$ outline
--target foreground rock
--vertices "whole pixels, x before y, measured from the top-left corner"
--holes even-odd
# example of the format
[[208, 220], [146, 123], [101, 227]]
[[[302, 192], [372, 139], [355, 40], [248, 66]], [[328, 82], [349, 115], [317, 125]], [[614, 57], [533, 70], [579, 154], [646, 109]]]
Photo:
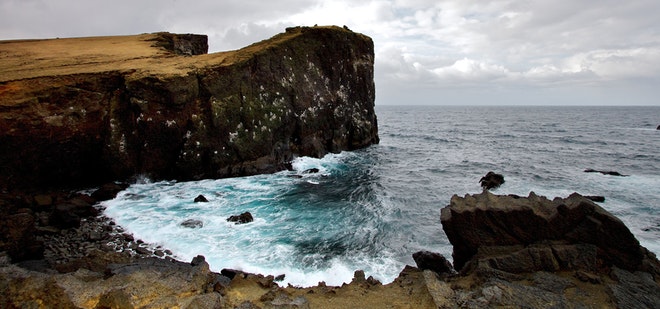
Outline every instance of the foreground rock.
[[374, 111], [373, 42], [369, 37], [338, 27], [297, 27], [269, 39], [232, 52], [205, 54], [205, 37], [162, 33], [131, 36], [0, 42], [0, 69], [0, 141], [0, 188], [89, 186], [145, 173], [155, 179], [171, 179], [184, 180], [257, 174], [285, 169], [294, 155], [319, 157], [327, 153], [361, 148], [378, 142], [376, 116]]
[[[580, 268], [590, 270], [597, 270], [614, 266], [631, 271], [650, 270], [647, 250], [642, 247], [627, 227], [617, 218], [587, 198], [574, 194], [565, 199], [557, 198], [552, 201], [532, 193], [526, 198], [495, 195], [487, 192], [481, 194], [452, 197], [450, 205], [442, 209], [441, 219], [443, 228], [454, 248], [453, 254], [455, 267], [460, 271], [472, 259], [486, 258], [490, 264], [507, 271], [535, 271], [540, 270], [553, 271]], [[510, 260], [498, 256], [497, 252], [516, 252], [508, 256]]]
[[104, 272], [96, 272], [85, 269], [81, 269], [73, 273], [52, 275], [27, 270], [13, 265], [8, 267], [0, 268], [0, 292], [3, 308], [26, 308], [30, 307], [39, 308], [139, 308], [143, 307], [156, 308], [219, 308], [224, 305], [222, 296], [214, 291], [222, 289], [221, 282], [226, 281], [219, 275], [210, 272], [207, 263], [203, 262], [196, 266], [185, 263], [149, 258], [127, 264], [108, 266]]
[[[361, 271], [356, 271], [352, 281], [339, 287], [326, 286], [323, 282], [310, 288], [280, 287], [275, 283], [285, 276], [259, 275], [226, 269], [219, 274], [210, 271], [204, 257], [198, 255], [189, 263], [176, 262], [170, 256], [159, 260], [152, 256], [162, 256], [142, 242], [122, 233], [120, 228], [100, 217], [83, 217], [79, 227], [57, 230], [43, 227], [37, 218], [37, 240], [43, 241], [44, 260], [26, 260], [10, 265], [8, 256], [0, 251], [0, 308], [171, 308], [494, 308], [658, 308], [660, 304], [660, 289], [657, 259], [645, 250], [618, 225], [617, 220], [588, 200], [577, 195], [552, 201], [531, 194], [528, 198], [501, 196], [485, 193], [453, 198], [451, 205], [444, 209], [443, 226], [455, 227], [462, 222], [450, 239], [456, 248], [463, 248], [458, 239], [478, 248], [456, 274], [451, 269], [451, 264], [439, 254], [424, 251], [413, 254], [419, 268], [407, 266], [392, 283], [384, 284]], [[78, 196], [63, 196], [59, 194], [41, 194], [30, 197], [12, 195], [0, 201], [17, 209], [27, 209], [36, 213], [35, 218], [44, 217], [35, 210], [53, 207], [60, 202], [69, 203]], [[576, 235], [572, 240], [540, 239], [555, 234], [542, 224], [520, 225], [517, 220], [527, 219], [537, 223], [550, 215], [548, 205], [554, 205], [568, 222], [581, 222], [568, 235]], [[622, 235], [617, 244], [634, 254], [625, 258], [634, 261], [637, 252], [641, 251], [642, 262], [628, 265], [612, 257], [628, 254], [608, 249], [610, 228]], [[507, 239], [535, 239], [531, 244], [525, 241], [511, 246]], [[468, 235], [482, 235], [482, 243]], [[599, 242], [587, 242], [592, 238], [604, 240]], [[452, 217], [447, 220], [447, 210]]]
[[450, 205], [442, 209], [441, 221], [448, 238], [454, 247], [453, 254], [455, 268], [461, 272], [460, 281], [471, 276], [482, 282], [479, 288], [464, 292], [470, 295], [470, 306], [491, 306], [570, 307], [576, 304], [603, 307], [634, 308], [658, 308], [660, 304], [660, 264], [655, 255], [642, 247], [629, 230], [620, 220], [590, 200], [577, 194], [552, 200], [531, 193], [527, 198], [495, 195], [485, 191], [481, 194], [452, 197]]

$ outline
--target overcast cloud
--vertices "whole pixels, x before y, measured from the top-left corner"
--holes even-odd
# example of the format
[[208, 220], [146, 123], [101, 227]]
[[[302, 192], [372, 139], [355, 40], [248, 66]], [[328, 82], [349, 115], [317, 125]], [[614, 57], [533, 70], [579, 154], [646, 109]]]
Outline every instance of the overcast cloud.
[[100, 1], [92, 0], [0, 0], [0, 39], [37, 38], [132, 34], [162, 31], [209, 34], [210, 51], [235, 49], [271, 36], [293, 25], [345, 25], [374, 39], [376, 51], [376, 72], [377, 104], [456, 104], [633, 105], [660, 105], [660, 24], [658, 20], [660, 1], [654, 0], [613, 1], [609, 0], [575, 1], [481, 1], [459, 0], [445, 1], [411, 0], [335, 1], [293, 0], [277, 1], [243, 0], [239, 1], [129, 0]]

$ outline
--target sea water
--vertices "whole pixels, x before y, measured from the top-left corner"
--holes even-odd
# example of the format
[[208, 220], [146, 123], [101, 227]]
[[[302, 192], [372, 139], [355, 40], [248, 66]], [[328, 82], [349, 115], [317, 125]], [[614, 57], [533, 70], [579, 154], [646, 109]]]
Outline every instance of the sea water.
[[[406, 264], [414, 265], [411, 254], [420, 250], [436, 251], [451, 259], [452, 248], [443, 231], [440, 221], [440, 210], [448, 204], [451, 196], [482, 192], [478, 180], [489, 171], [503, 174], [506, 182], [493, 193], [527, 195], [532, 192], [552, 198], [556, 196], [565, 197], [574, 192], [586, 195], [602, 195], [607, 199], [600, 205], [623, 220], [644, 246], [656, 253], [660, 252], [660, 131], [655, 129], [660, 122], [660, 107], [577, 107], [377, 106], [381, 143], [361, 150], [328, 155], [320, 159], [301, 157], [293, 161], [294, 170], [248, 177], [188, 182], [164, 181], [135, 183], [112, 200], [105, 202], [105, 213], [137, 238], [170, 249], [179, 259], [190, 260], [197, 255], [204, 255], [214, 271], [229, 268], [264, 274], [285, 275], [284, 285], [311, 286], [323, 281], [330, 285], [339, 285], [352, 279], [354, 271], [359, 269], [385, 283], [391, 282]], [[255, 221], [245, 224], [226, 222], [227, 218], [247, 211], [253, 215]], [[628, 176], [622, 177], [583, 172], [588, 168], [617, 171]], [[202, 228], [185, 228], [181, 223], [189, 219], [203, 221]], [[208, 198], [208, 203], [194, 203], [194, 198], [201, 194]], [[308, 173], [309, 169], [318, 169], [318, 173]]]

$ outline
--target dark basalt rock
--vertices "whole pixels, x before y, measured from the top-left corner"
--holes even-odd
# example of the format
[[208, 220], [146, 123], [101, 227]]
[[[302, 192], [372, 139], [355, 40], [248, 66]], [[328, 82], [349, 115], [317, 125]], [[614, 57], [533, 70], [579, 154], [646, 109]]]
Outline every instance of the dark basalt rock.
[[81, 222], [81, 218], [78, 214], [76, 210], [76, 206], [69, 204], [60, 204], [55, 207], [49, 218], [49, 221], [52, 225], [62, 229], [74, 228], [79, 227]]
[[179, 224], [184, 227], [191, 228], [199, 228], [203, 227], [203, 223], [201, 220], [189, 219], [184, 221], [183, 222]]
[[103, 201], [107, 200], [114, 199], [118, 193], [126, 189], [129, 186], [125, 184], [119, 184], [112, 182], [103, 185], [98, 189], [93, 192], [91, 196], [94, 199], [98, 201]]
[[427, 269], [435, 272], [439, 274], [449, 274], [455, 272], [452, 265], [442, 254], [426, 251], [420, 251], [413, 254], [412, 256], [418, 268], [422, 270], [426, 270]]
[[241, 224], [248, 223], [253, 221], [253, 217], [250, 212], [245, 212], [241, 214], [236, 216], [231, 216], [226, 220], [230, 222], [234, 222], [237, 224]]
[[204, 202], [208, 202], [207, 198], [203, 195], [198, 195], [194, 200], [195, 203]]
[[306, 174], [313, 174], [318, 173], [321, 171], [317, 168], [313, 168], [305, 170], [301, 173]]
[[589, 199], [595, 202], [601, 202], [599, 203], [605, 202], [605, 197], [603, 196], [585, 196], [585, 198]]
[[479, 180], [480, 184], [484, 190], [488, 190], [497, 188], [501, 186], [505, 181], [503, 175], [494, 173], [495, 172], [489, 171], [486, 175]]
[[487, 190], [480, 194], [452, 197], [450, 205], [442, 209], [441, 219], [444, 230], [453, 246], [454, 264], [457, 270], [461, 270], [469, 263], [476, 265], [483, 265], [510, 272], [531, 272], [541, 270], [555, 271], [562, 269], [584, 269], [592, 271], [599, 271], [614, 266], [631, 271], [642, 270], [656, 272], [660, 269], [659, 261], [644, 249], [623, 222], [587, 198], [575, 193], [566, 198], [556, 198], [551, 201], [532, 192], [527, 198], [494, 195]]
[[600, 173], [604, 175], [619, 176], [623, 176], [621, 177], [629, 176], [620, 173], [616, 171], [607, 171], [591, 169], [590, 168], [585, 170], [584, 171], [584, 172], [591, 173]]

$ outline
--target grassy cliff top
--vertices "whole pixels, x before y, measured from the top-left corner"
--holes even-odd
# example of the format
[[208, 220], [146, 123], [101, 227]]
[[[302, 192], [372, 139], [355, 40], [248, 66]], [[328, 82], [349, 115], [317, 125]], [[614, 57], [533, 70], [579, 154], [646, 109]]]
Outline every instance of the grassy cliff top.
[[174, 75], [185, 74], [196, 69], [209, 66], [227, 65], [250, 58], [261, 51], [276, 46], [299, 36], [311, 28], [315, 31], [339, 31], [350, 32], [350, 30], [334, 26], [315, 27], [288, 28], [286, 32], [238, 50], [191, 56], [178, 55], [156, 44], [162, 33], [145, 34], [124, 36], [113, 36], [32, 40], [22, 40], [0, 41], [0, 82], [48, 76], [56, 76], [114, 71], [134, 72], [138, 74], [170, 74]]

